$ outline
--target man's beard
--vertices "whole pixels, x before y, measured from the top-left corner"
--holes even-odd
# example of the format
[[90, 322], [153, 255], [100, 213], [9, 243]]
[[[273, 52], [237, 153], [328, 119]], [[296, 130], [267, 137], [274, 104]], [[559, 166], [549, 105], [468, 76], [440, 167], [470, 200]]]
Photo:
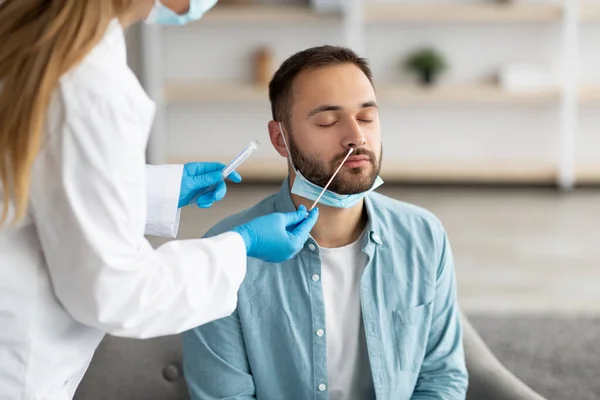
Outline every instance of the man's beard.
[[[374, 153], [363, 148], [356, 148], [351, 155], [360, 155], [369, 157], [368, 161], [372, 167], [367, 171], [363, 171], [364, 167], [350, 168], [345, 168], [340, 170], [327, 189], [343, 196], [344, 195], [356, 194], [368, 191], [372, 187], [380, 172], [382, 155], [378, 161]], [[300, 151], [291, 135], [288, 135], [289, 139], [290, 153], [292, 159], [295, 166], [307, 180], [323, 188], [326, 186], [333, 174], [347, 155], [347, 152], [339, 155], [334, 158], [328, 166], [326, 162], [320, 161], [316, 156], [304, 154]]]

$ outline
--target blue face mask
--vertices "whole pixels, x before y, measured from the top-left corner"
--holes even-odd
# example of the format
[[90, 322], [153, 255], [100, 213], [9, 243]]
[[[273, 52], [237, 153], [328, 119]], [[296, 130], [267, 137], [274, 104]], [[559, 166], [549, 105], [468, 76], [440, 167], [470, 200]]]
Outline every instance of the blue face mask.
[[[327, 206], [339, 208], [351, 208], [357, 204], [369, 193], [383, 184], [383, 180], [378, 176], [373, 185], [368, 191], [349, 195], [342, 195], [329, 190], [325, 190], [318, 203]], [[315, 201], [319, 196], [323, 190], [320, 186], [316, 185], [308, 180], [296, 169], [296, 178], [292, 187], [291, 192], [297, 195], [310, 200]]]
[[186, 14], [180, 15], [176, 13], [169, 8], [165, 6], [158, 0], [156, 0], [152, 10], [145, 21], [152, 24], [173, 25], [184, 25], [192, 21], [198, 20], [209, 10], [216, 4], [218, 0], [190, 0], [190, 4], [188, 12]]
[[[383, 180], [378, 176], [371, 188], [367, 191], [356, 194], [342, 195], [329, 190], [325, 190], [318, 203], [324, 205], [337, 208], [351, 208], [357, 204], [368, 194], [383, 184]], [[296, 176], [290, 192], [299, 196], [313, 201], [317, 200], [323, 191], [323, 188], [311, 182], [302, 175], [300, 171], [295, 168], [287, 142], [285, 138], [281, 124], [279, 123], [280, 130], [284, 143], [289, 155], [289, 160], [295, 172]]]

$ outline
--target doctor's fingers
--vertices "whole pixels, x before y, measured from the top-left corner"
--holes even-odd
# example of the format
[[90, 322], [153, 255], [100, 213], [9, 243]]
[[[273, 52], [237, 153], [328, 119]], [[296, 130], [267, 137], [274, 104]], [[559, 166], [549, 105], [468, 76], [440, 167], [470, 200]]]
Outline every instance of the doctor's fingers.
[[234, 171], [228, 175], [227, 178], [236, 183], [238, 183], [242, 181], [242, 177], [241, 176], [237, 171]]
[[213, 191], [213, 197], [215, 201], [219, 201], [223, 199], [225, 196], [227, 191], [227, 187], [225, 181], [221, 181]]
[[319, 211], [318, 208], [314, 208], [303, 221], [298, 224], [291, 232], [291, 234], [297, 237], [303, 242], [308, 239], [310, 232], [316, 223], [319, 215]]
[[220, 182], [215, 189], [209, 191], [203, 194], [197, 198], [197, 203], [198, 207], [203, 208], [209, 208], [214, 202], [222, 200], [225, 196], [227, 190], [225, 182]]
[[208, 173], [191, 177], [193, 185], [196, 189], [202, 189], [218, 183], [224, 181], [221, 175], [221, 171], [215, 171]]
[[[219, 163], [207, 163], [195, 162], [186, 164], [185, 167], [187, 174], [192, 177], [196, 176], [200, 176], [216, 172], [221, 172], [226, 168], [225, 164]], [[242, 181], [241, 175], [237, 171], [233, 171], [226, 177], [237, 184]]]
[[184, 167], [189, 176], [196, 176], [218, 171], [222, 171], [226, 165], [218, 162], [191, 162], [184, 165]]
[[196, 199], [196, 203], [199, 208], [208, 208], [212, 206], [215, 200], [214, 199], [214, 191], [210, 191], [210, 192], [205, 193]]

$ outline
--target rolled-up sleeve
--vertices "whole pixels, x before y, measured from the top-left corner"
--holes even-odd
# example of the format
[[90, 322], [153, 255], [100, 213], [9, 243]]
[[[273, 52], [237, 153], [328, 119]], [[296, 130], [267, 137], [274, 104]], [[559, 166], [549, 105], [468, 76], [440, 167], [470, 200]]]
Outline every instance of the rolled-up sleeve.
[[426, 353], [412, 398], [414, 400], [426, 399], [461, 400], [465, 399], [468, 386], [468, 376], [465, 361], [459, 308], [457, 302], [457, 290], [453, 258], [451, 248], [446, 233], [440, 228], [438, 244], [438, 264], [436, 274], [437, 279], [431, 328], [427, 344]]
[[178, 207], [183, 169], [183, 165], [162, 165], [158, 166], [146, 165], [146, 178], [147, 182], [146, 193], [147, 207], [145, 233], [148, 235], [175, 238], [177, 235], [180, 218], [180, 210]]

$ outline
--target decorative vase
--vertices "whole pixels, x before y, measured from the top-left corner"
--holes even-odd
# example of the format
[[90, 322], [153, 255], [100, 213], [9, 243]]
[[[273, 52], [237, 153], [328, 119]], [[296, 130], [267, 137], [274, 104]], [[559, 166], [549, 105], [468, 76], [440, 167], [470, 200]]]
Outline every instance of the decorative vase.
[[426, 86], [431, 86], [435, 84], [436, 82], [437, 77], [435, 73], [431, 70], [430, 69], [426, 69], [421, 71], [420, 77], [421, 83], [422, 84]]
[[320, 13], [326, 14], [331, 13], [340, 13], [344, 11], [345, 5], [345, 0], [310, 0], [310, 5], [313, 11]]
[[266, 47], [262, 47], [257, 50], [255, 54], [254, 65], [254, 78], [255, 82], [258, 86], [267, 87], [272, 77], [273, 71], [273, 59], [271, 51]]

